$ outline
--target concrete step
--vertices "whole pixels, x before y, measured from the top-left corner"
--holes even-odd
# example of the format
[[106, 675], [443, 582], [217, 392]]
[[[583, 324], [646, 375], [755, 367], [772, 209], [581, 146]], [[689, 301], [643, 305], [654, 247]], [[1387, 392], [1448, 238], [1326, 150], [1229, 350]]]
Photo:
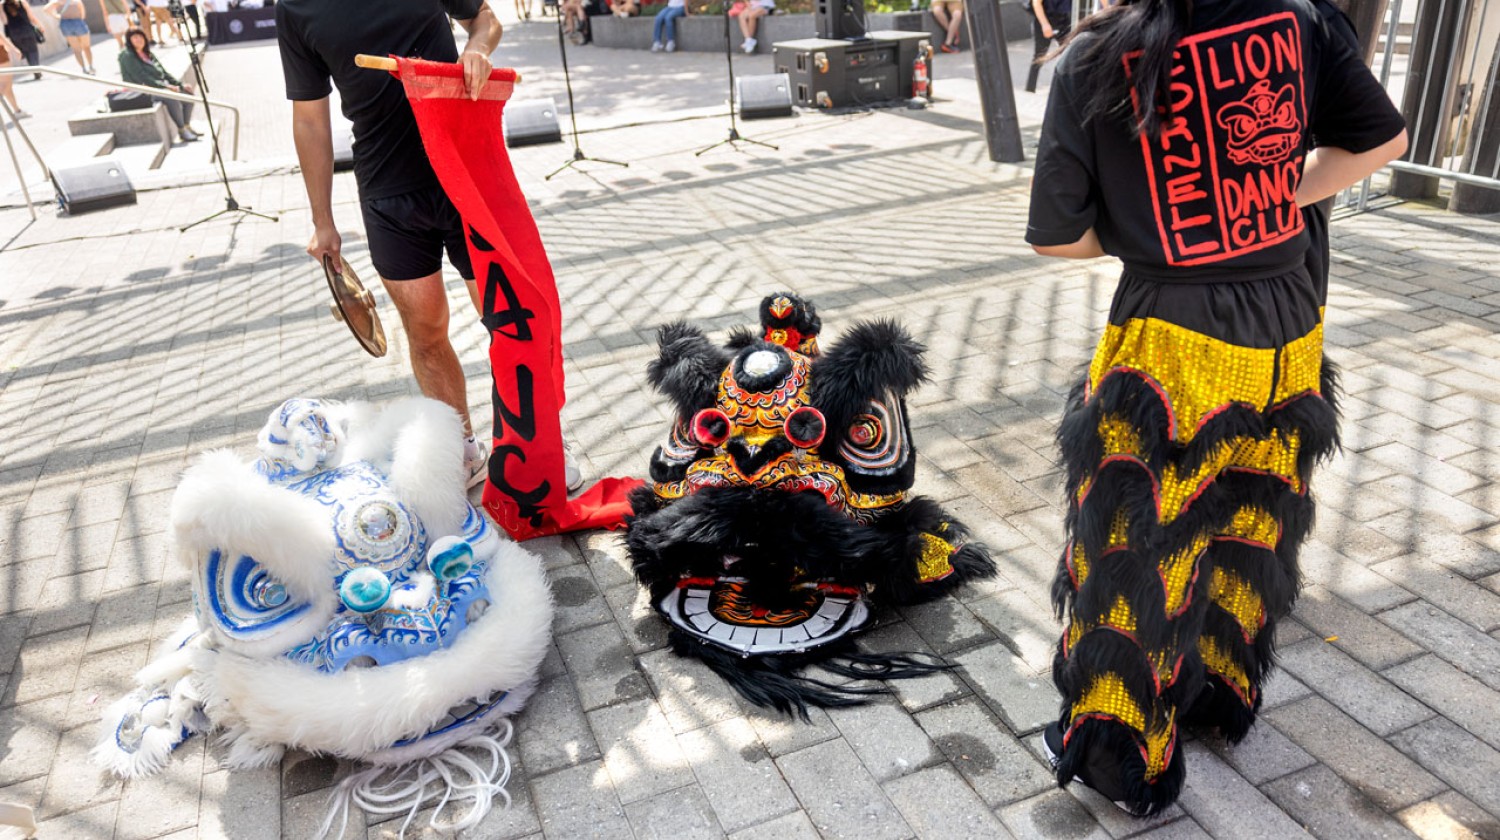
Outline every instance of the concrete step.
[[48, 167], [52, 169], [64, 168], [93, 161], [92, 159], [110, 154], [115, 149], [115, 139], [113, 134], [86, 134], [72, 137], [49, 150], [43, 155]]

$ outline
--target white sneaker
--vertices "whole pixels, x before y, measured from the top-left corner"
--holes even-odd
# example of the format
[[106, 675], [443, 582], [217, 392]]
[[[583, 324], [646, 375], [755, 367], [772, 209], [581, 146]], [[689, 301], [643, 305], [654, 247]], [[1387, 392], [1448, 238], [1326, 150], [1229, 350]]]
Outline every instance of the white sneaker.
[[742, 47], [743, 51], [747, 54], [750, 54], [754, 52], [758, 43], [756, 38], [751, 37], [744, 40]]
[[489, 448], [484, 442], [477, 442], [479, 457], [465, 460], [466, 479], [465, 484], [466, 489], [471, 489], [486, 479], [488, 475]]
[[665, 49], [666, 52], [671, 53], [676, 51], [676, 45], [675, 40], [670, 40], [666, 42]]
[[580, 469], [572, 452], [571, 444], [565, 438], [563, 442], [564, 454], [565, 487], [570, 494], [582, 489], [584, 482]]
[[663, 49], [663, 44], [659, 41], [657, 41], [652, 43], [651, 50], [653, 52], [661, 52]]

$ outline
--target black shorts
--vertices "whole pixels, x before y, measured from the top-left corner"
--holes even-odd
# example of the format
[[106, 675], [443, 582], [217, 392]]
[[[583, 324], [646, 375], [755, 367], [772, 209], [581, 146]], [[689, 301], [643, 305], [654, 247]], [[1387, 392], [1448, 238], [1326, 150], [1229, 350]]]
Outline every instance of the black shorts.
[[434, 274], [441, 269], [443, 251], [465, 280], [475, 279], [466, 245], [463, 224], [459, 214], [443, 191], [438, 186], [408, 193], [362, 201], [361, 206], [369, 249], [375, 270], [382, 279], [396, 281], [418, 279]]

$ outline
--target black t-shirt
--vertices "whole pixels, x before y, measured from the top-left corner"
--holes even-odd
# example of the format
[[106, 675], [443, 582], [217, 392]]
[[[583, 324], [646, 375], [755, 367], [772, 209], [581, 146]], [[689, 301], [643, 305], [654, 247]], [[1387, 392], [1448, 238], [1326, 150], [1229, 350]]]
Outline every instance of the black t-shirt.
[[340, 94], [343, 112], [352, 124], [356, 179], [363, 201], [438, 186], [401, 83], [387, 72], [355, 67], [355, 54], [388, 55], [451, 62], [459, 58], [447, 15], [463, 21], [476, 17], [484, 0], [282, 0], [276, 4], [277, 33], [289, 100], [316, 100], [330, 95], [330, 77]]
[[1121, 259], [1130, 273], [1170, 282], [1252, 279], [1282, 273], [1303, 263], [1309, 240], [1294, 198], [1310, 140], [1356, 153], [1371, 150], [1397, 135], [1405, 123], [1364, 63], [1343, 39], [1332, 34], [1319, 14], [1302, 0], [1202, 0], [1195, 4], [1193, 33], [1179, 43], [1172, 88], [1174, 113], [1156, 140], [1133, 136], [1125, 118], [1082, 120], [1085, 97], [1068, 61], [1077, 43], [1062, 57], [1053, 82], [1035, 166], [1026, 241], [1036, 245], [1069, 245], [1093, 226], [1105, 251]]

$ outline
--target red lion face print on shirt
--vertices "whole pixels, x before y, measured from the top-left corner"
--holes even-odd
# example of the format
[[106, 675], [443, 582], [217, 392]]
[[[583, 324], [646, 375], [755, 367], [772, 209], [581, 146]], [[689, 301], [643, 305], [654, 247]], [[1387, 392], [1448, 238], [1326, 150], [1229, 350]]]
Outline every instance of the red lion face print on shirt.
[[[1140, 137], [1162, 247], [1168, 264], [1182, 266], [1210, 264], [1269, 247], [1298, 234], [1304, 225], [1294, 200], [1302, 171], [1306, 106], [1300, 31], [1296, 15], [1286, 12], [1191, 36], [1178, 44], [1170, 84], [1170, 114], [1158, 138]], [[1127, 75], [1140, 55], [1136, 52], [1125, 57]]]

